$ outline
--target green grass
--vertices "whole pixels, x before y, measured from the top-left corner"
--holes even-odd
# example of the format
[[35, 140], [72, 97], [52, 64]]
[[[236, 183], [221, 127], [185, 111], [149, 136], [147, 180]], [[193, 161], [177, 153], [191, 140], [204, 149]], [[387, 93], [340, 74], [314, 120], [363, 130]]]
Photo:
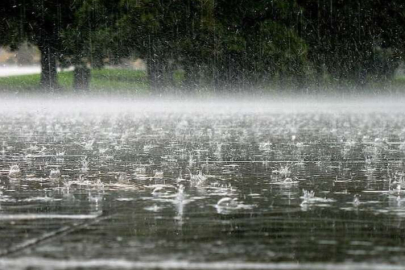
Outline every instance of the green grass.
[[[141, 95], [150, 93], [146, 72], [133, 70], [121, 69], [96, 69], [91, 71], [91, 80], [89, 93], [100, 94], [137, 94]], [[34, 93], [49, 92], [40, 88], [40, 74], [35, 75], [26, 75], [6, 77], [0, 77], [0, 93]], [[399, 77], [390, 82], [373, 83], [368, 87], [372, 90], [374, 89], [377, 91], [384, 89], [389, 92], [405, 93], [405, 76]], [[58, 82], [61, 88], [58, 92], [65, 93], [74, 93], [77, 91], [73, 89], [73, 71], [68, 72], [62, 72], [58, 73]], [[184, 74], [181, 70], [174, 73], [174, 85], [180, 89], [181, 83], [184, 79]], [[263, 88], [269, 93], [277, 93], [281, 88], [275, 84]], [[201, 95], [211, 95], [213, 92], [206, 89], [203, 89], [194, 94]], [[328, 87], [321, 87], [320, 92], [327, 92]], [[283, 93], [288, 90], [283, 89]]]
[[26, 92], [38, 89], [39, 87], [39, 83], [40, 75], [22, 75], [20, 76], [0, 77], [0, 89], [4, 91], [20, 92], [21, 91]]
[[[99, 70], [92, 70], [90, 86], [90, 93], [129, 93], [144, 94], [149, 92], [148, 87], [147, 79], [145, 71], [140, 71], [120, 69], [103, 69]], [[4, 77], [0, 77], [0, 91], [12, 93], [20, 93], [41, 92], [40, 81], [40, 77], [39, 73], [34, 75], [27, 75]], [[60, 92], [70, 93], [76, 92], [73, 88], [73, 71], [68, 72], [62, 72], [58, 73], [58, 82], [61, 88]]]
[[392, 82], [392, 85], [395, 87], [405, 87], [405, 76], [400, 76], [396, 77]]

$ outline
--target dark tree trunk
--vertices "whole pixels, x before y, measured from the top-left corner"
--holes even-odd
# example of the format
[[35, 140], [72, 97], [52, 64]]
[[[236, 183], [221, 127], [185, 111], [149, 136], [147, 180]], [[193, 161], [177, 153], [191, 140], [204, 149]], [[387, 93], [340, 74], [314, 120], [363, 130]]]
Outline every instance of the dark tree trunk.
[[174, 63], [171, 62], [166, 59], [163, 63], [163, 71], [165, 76], [163, 78], [163, 83], [164, 87], [169, 88], [167, 89], [172, 89], [176, 87], [175, 78], [174, 80], [175, 67]]
[[47, 44], [43, 44], [39, 46], [39, 49], [41, 53], [41, 77], [40, 84], [42, 88], [50, 89], [54, 89], [58, 88], [57, 75], [56, 56], [56, 52], [52, 47], [51, 45]]
[[225, 69], [225, 65], [221, 66], [218, 66], [216, 71], [216, 75], [214, 79], [215, 90], [219, 92], [223, 92], [225, 91], [228, 84], [229, 73], [227, 69], [226, 67]]
[[324, 82], [325, 84], [324, 80], [323, 67], [323, 62], [319, 61], [317, 62], [315, 62], [315, 74], [316, 78], [315, 79], [317, 89], [318, 87], [317, 91], [321, 89], [323, 87], [325, 87]]
[[233, 57], [229, 55], [224, 55], [222, 59], [217, 63], [217, 73], [215, 79], [215, 89], [219, 92], [224, 92], [229, 90], [233, 88], [231, 87], [237, 83], [234, 81], [235, 77], [235, 68], [234, 64]]
[[307, 90], [306, 87], [307, 86], [306, 84], [304, 66], [300, 63], [296, 63], [294, 67], [295, 77], [296, 90], [299, 92], [303, 93]]
[[186, 90], [191, 91], [195, 90], [198, 86], [199, 84], [200, 76], [199, 69], [195, 62], [191, 62], [193, 61], [191, 59], [184, 67], [185, 75], [184, 79], [184, 83], [183, 85], [185, 89]]
[[154, 58], [149, 58], [147, 61], [147, 67], [148, 79], [151, 92], [157, 92], [162, 89], [164, 85], [163, 80], [164, 82], [164, 65], [162, 61], [156, 57], [152, 57]]
[[75, 66], [74, 75], [74, 89], [88, 91], [89, 89], [91, 77], [91, 70], [87, 67], [84, 65], [77, 65], [79, 66]]

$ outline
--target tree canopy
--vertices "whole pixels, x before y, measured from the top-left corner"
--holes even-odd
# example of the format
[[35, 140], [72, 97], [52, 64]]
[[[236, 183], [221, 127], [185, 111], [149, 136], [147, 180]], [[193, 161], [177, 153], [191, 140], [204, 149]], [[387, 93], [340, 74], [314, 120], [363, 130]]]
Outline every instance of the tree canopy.
[[[75, 66], [78, 78], [88, 79], [84, 74], [90, 67], [99, 68], [107, 63], [115, 64], [130, 56], [136, 56], [146, 61], [150, 88], [157, 91], [174, 87], [186, 90], [205, 87], [219, 89], [245, 89], [266, 87], [266, 85], [276, 85], [281, 89], [287, 86], [297, 89], [305, 89], [311, 81], [318, 84], [333, 83], [363, 87], [371, 82], [389, 80], [404, 57], [405, 21], [405, 4], [398, 0], [387, 1], [381, 0], [287, 0], [162, 0], [158, 1], [148, 0], [3, 0], [0, 4], [0, 44], [15, 48], [24, 41], [37, 46], [41, 53], [42, 74], [41, 81], [44, 87], [57, 88], [56, 70], [57, 64]], [[184, 75], [179, 86], [174, 77], [179, 70]]]

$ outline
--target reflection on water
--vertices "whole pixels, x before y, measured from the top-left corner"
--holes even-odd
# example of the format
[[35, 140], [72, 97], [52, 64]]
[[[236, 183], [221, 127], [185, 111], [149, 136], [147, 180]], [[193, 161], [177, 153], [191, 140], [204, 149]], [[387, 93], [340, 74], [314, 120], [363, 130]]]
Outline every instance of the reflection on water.
[[[344, 110], [303, 110], [292, 112], [269, 110], [190, 111], [177, 109], [161, 111], [154, 109], [135, 110], [110, 107], [108, 114], [89, 110], [53, 110], [40, 107], [36, 110], [3, 110], [0, 116], [0, 255], [8, 259], [0, 259], [0, 266], [25, 268], [24, 260], [12, 260], [25, 257], [48, 258], [57, 268], [58, 262], [52, 259], [78, 260], [101, 259], [145, 263], [132, 268], [163, 268], [159, 262], [225, 263], [243, 268], [269, 269], [282, 261], [289, 270], [298, 262], [304, 266], [311, 262], [344, 263], [372, 262], [384, 265], [404, 263], [405, 173], [405, 112], [364, 111], [360, 113]], [[108, 268], [108, 260], [93, 267]], [[197, 269], [212, 268], [215, 264], [207, 264]], [[71, 268], [87, 266], [71, 264]], [[172, 268], [188, 268], [180, 264]]]

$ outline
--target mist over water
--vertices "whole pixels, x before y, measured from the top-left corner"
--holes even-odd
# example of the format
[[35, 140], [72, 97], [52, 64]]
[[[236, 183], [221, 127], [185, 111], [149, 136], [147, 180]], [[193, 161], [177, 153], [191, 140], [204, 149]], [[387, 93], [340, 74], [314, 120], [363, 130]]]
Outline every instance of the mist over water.
[[116, 268], [139, 269], [347, 269], [401, 269], [404, 258], [403, 220], [405, 216], [405, 116], [402, 99], [379, 98], [325, 99], [280, 97], [242, 100], [238, 98], [218, 99], [132, 99], [96, 97], [5, 97], [0, 111], [0, 268], [15, 269], [79, 269], [83, 268], [106, 269]]
[[16, 112], [33, 111], [37, 112], [45, 111], [71, 113], [83, 112], [92, 114], [97, 113], [130, 113], [140, 111], [147, 113], [197, 113], [212, 114], [232, 112], [237, 113], [291, 113], [320, 111], [334, 113], [345, 112], [350, 113], [373, 112], [400, 112], [404, 110], [402, 105], [405, 100], [405, 96], [398, 94], [391, 94], [371, 92], [367, 94], [363, 93], [346, 93], [307, 94], [301, 93], [287, 94], [262, 94], [258, 92], [248, 93], [216, 93], [206, 96], [194, 94], [187, 95], [183, 93], [176, 94], [142, 95], [138, 96], [122, 94], [108, 94], [64, 93], [53, 92], [55, 93], [33, 94], [25, 93], [5, 94], [1, 95], [2, 103], [0, 109], [2, 113], [12, 114]]

